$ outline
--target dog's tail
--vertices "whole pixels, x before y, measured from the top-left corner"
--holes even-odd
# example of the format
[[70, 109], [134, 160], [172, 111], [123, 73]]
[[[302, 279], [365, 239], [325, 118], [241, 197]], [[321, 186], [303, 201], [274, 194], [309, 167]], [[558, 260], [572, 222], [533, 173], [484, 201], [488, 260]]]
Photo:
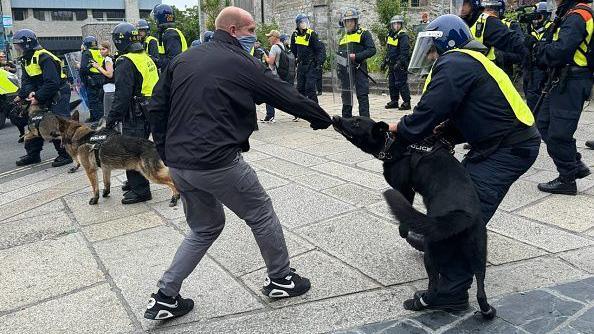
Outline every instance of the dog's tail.
[[429, 241], [437, 241], [446, 239], [454, 235], [459, 233], [468, 228], [474, 223], [474, 219], [466, 213], [459, 211], [455, 211], [441, 217], [430, 217], [416, 210], [402, 194], [395, 190], [391, 189], [384, 192], [384, 196], [394, 216], [402, 223], [406, 224], [410, 230], [416, 233], [424, 235]]

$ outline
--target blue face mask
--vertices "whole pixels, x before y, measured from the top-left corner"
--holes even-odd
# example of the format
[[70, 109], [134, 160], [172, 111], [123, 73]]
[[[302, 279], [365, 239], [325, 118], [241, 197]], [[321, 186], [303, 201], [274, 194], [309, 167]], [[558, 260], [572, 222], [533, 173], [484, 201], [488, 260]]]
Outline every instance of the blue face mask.
[[247, 35], [245, 36], [237, 37], [237, 39], [240, 44], [245, 51], [249, 53], [257, 40], [257, 37], [254, 35]]

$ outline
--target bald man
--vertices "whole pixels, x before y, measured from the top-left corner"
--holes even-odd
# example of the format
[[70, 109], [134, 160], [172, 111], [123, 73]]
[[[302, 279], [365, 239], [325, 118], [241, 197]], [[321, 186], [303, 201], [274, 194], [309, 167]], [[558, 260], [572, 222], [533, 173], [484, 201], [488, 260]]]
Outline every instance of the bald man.
[[193, 308], [193, 300], [179, 297], [182, 281], [192, 272], [223, 229], [225, 222], [224, 205], [245, 221], [251, 229], [267, 269], [267, 275], [262, 293], [271, 299], [302, 295], [310, 289], [310, 280], [299, 275], [289, 266], [289, 257], [281, 225], [269, 197], [261, 185], [255, 172], [240, 154], [250, 149], [248, 140], [256, 125], [256, 104], [267, 103], [292, 115], [308, 121], [314, 130], [331, 126], [331, 119], [319, 105], [303, 96], [291, 85], [282, 81], [248, 53], [255, 42], [255, 22], [249, 13], [237, 7], [227, 7], [221, 11], [215, 22], [217, 28], [211, 41], [177, 56], [165, 70], [155, 88], [149, 109], [149, 117], [156, 146], [163, 160], [167, 164], [183, 201], [189, 231], [179, 247], [170, 266], [158, 283], [159, 291], [151, 296], [144, 318], [159, 320], [185, 315]]

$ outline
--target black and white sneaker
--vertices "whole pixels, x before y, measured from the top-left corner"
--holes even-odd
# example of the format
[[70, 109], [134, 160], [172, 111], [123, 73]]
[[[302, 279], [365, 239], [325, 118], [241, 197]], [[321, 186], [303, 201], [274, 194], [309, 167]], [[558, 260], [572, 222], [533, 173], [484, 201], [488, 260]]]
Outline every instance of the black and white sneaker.
[[159, 293], [151, 294], [151, 296], [144, 315], [144, 318], [152, 320], [160, 320], [169, 319], [182, 316], [190, 312], [194, 308], [194, 303], [192, 299], [184, 299], [179, 294], [176, 298], [167, 297]]
[[291, 268], [291, 273], [284, 278], [276, 279], [271, 279], [266, 276], [265, 285], [262, 289], [263, 294], [271, 298], [281, 298], [298, 296], [307, 292], [311, 286], [309, 279], [302, 277], [295, 272], [295, 269]]
[[294, 122], [298, 122], [299, 120], [299, 118], [298, 117], [294, 117], [292, 121]]
[[275, 121], [275, 119], [273, 115], [272, 117], [266, 116], [265, 118], [260, 120], [261, 123], [274, 123]]

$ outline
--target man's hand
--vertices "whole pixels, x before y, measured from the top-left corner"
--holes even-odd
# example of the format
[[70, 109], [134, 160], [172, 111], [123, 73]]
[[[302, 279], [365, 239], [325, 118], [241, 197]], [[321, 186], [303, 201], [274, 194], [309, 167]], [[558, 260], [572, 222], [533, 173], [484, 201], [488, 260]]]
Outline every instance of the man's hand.
[[93, 61], [92, 60], [91, 64], [93, 68], [99, 69], [101, 67], [97, 62]]
[[20, 96], [16, 96], [13, 100], [14, 103], [19, 103], [21, 102], [21, 98]]
[[30, 102], [31, 105], [35, 105], [39, 104], [39, 103], [35, 96], [35, 92], [31, 92], [26, 100]]
[[395, 123], [393, 123], [389, 124], [389, 132], [396, 133], [397, 131], [397, 129], [399, 122]]
[[356, 54], [351, 53], [350, 55], [349, 53], [349, 59], [354, 62], [356, 59]]

